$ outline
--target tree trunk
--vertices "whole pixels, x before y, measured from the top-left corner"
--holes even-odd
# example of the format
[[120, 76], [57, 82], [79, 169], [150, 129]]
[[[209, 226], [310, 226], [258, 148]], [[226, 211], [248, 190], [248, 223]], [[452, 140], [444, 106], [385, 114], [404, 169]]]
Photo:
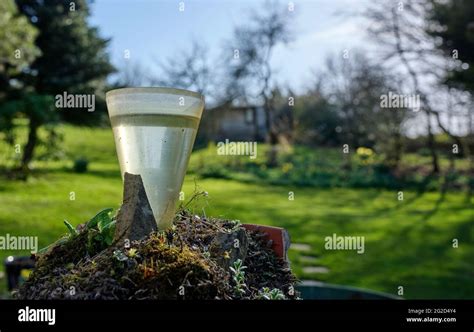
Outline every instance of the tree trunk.
[[270, 145], [269, 150], [267, 156], [267, 167], [273, 167], [277, 166], [278, 162], [277, 160], [278, 150], [277, 146], [278, 142], [278, 134], [276, 131], [273, 121], [273, 112], [272, 105], [270, 105], [270, 101], [268, 97], [264, 94], [264, 103], [265, 119], [266, 131], [267, 129], [266, 138], [266, 142]]
[[257, 141], [260, 139], [259, 127], [258, 108], [253, 106], [252, 111], [254, 130], [254, 140]]
[[427, 124], [428, 136], [428, 147], [430, 151], [432, 160], [431, 162], [432, 164], [432, 173], [434, 174], [438, 174], [440, 170], [439, 165], [439, 163], [437, 153], [435, 147], [435, 138], [432, 132], [431, 119], [431, 113], [428, 111], [426, 112], [428, 125]]
[[400, 163], [401, 159], [403, 145], [402, 140], [402, 136], [399, 130], [394, 133], [394, 146], [393, 150], [394, 150], [393, 160], [392, 169], [397, 169]]
[[424, 104], [425, 113], [427, 117], [428, 143], [428, 147], [430, 151], [432, 159], [432, 173], [436, 174], [439, 173], [439, 168], [438, 157], [435, 148], [435, 139], [432, 131], [431, 120], [431, 113], [434, 113], [436, 118], [437, 112], [433, 112], [429, 105], [428, 101], [425, 94], [421, 91], [419, 82], [417, 74], [414, 69], [405, 55], [405, 51], [402, 45], [402, 41], [400, 29], [400, 25], [398, 19], [397, 13], [395, 8], [392, 8], [392, 16], [393, 31], [396, 41], [396, 51], [402, 63], [405, 67], [409, 74], [413, 82], [413, 86], [416, 94], [420, 96]]
[[294, 142], [294, 127], [295, 129], [294, 118], [293, 110], [294, 109], [290, 108], [288, 110], [288, 128], [289, 132], [288, 137], [289, 144], [293, 144]]
[[38, 130], [39, 126], [38, 122], [31, 118], [30, 117], [29, 126], [28, 140], [24, 150], [22, 158], [21, 167], [21, 171], [24, 172], [25, 176], [29, 173], [29, 165], [32, 160], [34, 155], [34, 151], [38, 141]]
[[269, 139], [270, 149], [268, 153], [267, 164], [268, 167], [276, 167], [278, 164], [278, 159], [277, 161], [278, 153], [278, 144], [277, 146], [278, 140], [278, 136], [276, 132], [272, 129], [269, 134]]

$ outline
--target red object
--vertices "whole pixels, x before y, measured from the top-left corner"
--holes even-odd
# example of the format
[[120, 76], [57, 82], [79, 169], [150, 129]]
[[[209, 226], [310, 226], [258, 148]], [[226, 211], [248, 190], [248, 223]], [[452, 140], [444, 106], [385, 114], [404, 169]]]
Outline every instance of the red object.
[[290, 240], [288, 232], [283, 228], [270, 226], [251, 224], [243, 224], [242, 226], [246, 229], [250, 231], [257, 231], [265, 233], [272, 242], [272, 248], [277, 256], [287, 261], [288, 261], [287, 253], [290, 246]]

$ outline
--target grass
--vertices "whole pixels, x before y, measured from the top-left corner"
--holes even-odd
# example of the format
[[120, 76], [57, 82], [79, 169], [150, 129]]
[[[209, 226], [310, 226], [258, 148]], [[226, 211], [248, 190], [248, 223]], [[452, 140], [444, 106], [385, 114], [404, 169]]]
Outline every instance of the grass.
[[[363, 287], [396, 294], [399, 286], [403, 286], [405, 298], [474, 298], [474, 271], [472, 263], [474, 252], [473, 202], [468, 200], [463, 192], [448, 192], [444, 197], [435, 191], [421, 193], [406, 189], [403, 202], [397, 199], [397, 191], [381, 189], [319, 188], [274, 185], [225, 179], [199, 178], [194, 174], [188, 174], [184, 186], [187, 200], [196, 187], [209, 192], [208, 201], [200, 201], [195, 207], [197, 213], [240, 220], [245, 223], [265, 224], [285, 227], [290, 233], [293, 243], [309, 244], [309, 251], [289, 250], [292, 267], [300, 279], [316, 279], [332, 283]], [[64, 126], [60, 130], [65, 133], [65, 160], [52, 162], [34, 162], [35, 174], [26, 182], [0, 180], [0, 234], [25, 235], [37, 235], [40, 247], [48, 244], [67, 231], [61, 221], [66, 218], [74, 225], [86, 221], [104, 207], [118, 208], [122, 194], [121, 181], [111, 131], [107, 129], [89, 129]], [[365, 253], [360, 255], [353, 251], [330, 251], [324, 249], [324, 238], [333, 234], [365, 237]], [[89, 171], [83, 175], [70, 171], [74, 158], [85, 155], [91, 162]], [[304, 273], [304, 268], [311, 265], [324, 266], [330, 270], [327, 274]], [[0, 251], [2, 262], [8, 255], [27, 254], [15, 251]], [[12, 155], [5, 144], [0, 144], [0, 156]], [[191, 165], [197, 165], [203, 157], [197, 152], [191, 158]], [[5, 279], [0, 279], [0, 290], [5, 290]], [[459, 240], [459, 248], [453, 248], [453, 239]], [[289, 191], [294, 192], [294, 200], [288, 200]], [[76, 200], [70, 200], [72, 191]]]

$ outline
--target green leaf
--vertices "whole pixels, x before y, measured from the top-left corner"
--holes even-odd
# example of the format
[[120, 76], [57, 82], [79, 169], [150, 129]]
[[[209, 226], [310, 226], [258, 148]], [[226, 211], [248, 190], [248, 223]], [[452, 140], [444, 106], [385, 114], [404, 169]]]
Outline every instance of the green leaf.
[[238, 270], [240, 269], [242, 265], [242, 261], [241, 259], [237, 259], [234, 263], [234, 265], [233, 263], [235, 269]]
[[103, 234], [105, 243], [109, 246], [113, 243], [114, 236], [115, 230], [116, 221], [114, 220], [113, 220], [104, 227], [101, 232]]
[[64, 223], [66, 226], [71, 235], [72, 236], [76, 236], [78, 233], [78, 231], [66, 220], [64, 220]]
[[99, 229], [104, 226], [104, 223], [110, 223], [111, 219], [109, 215], [110, 213], [113, 209], [111, 208], [106, 208], [97, 213], [87, 224], [87, 228], [92, 228], [99, 227]]
[[105, 228], [112, 222], [112, 219], [109, 216], [105, 217], [98, 221], [97, 227], [100, 233], [103, 233]]
[[123, 262], [128, 260], [128, 258], [123, 252], [119, 250], [115, 250], [113, 253], [114, 256], [118, 261]]

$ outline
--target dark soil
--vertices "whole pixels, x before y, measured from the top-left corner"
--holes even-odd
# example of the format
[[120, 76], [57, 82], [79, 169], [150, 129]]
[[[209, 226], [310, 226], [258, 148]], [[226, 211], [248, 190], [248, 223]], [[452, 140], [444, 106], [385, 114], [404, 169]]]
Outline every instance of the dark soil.
[[57, 243], [50, 248], [46, 253], [36, 256], [36, 266], [30, 277], [14, 294], [17, 299], [193, 299], [203, 300], [210, 299], [252, 299], [271, 298], [270, 293], [278, 293], [288, 299], [297, 298], [294, 290], [296, 279], [290, 270], [287, 263], [275, 255], [265, 234], [247, 231], [248, 247], [243, 263], [246, 268], [244, 285], [240, 287], [244, 292], [236, 290], [235, 274], [231, 269], [220, 263], [223, 257], [217, 257], [208, 250], [216, 234], [221, 232], [230, 233], [243, 227], [232, 221], [194, 216], [182, 211], [177, 216], [173, 228], [165, 232], [155, 232], [145, 239], [132, 242], [128, 248], [112, 246], [92, 253], [87, 240], [90, 235], [86, 227], [81, 227], [78, 235]]

